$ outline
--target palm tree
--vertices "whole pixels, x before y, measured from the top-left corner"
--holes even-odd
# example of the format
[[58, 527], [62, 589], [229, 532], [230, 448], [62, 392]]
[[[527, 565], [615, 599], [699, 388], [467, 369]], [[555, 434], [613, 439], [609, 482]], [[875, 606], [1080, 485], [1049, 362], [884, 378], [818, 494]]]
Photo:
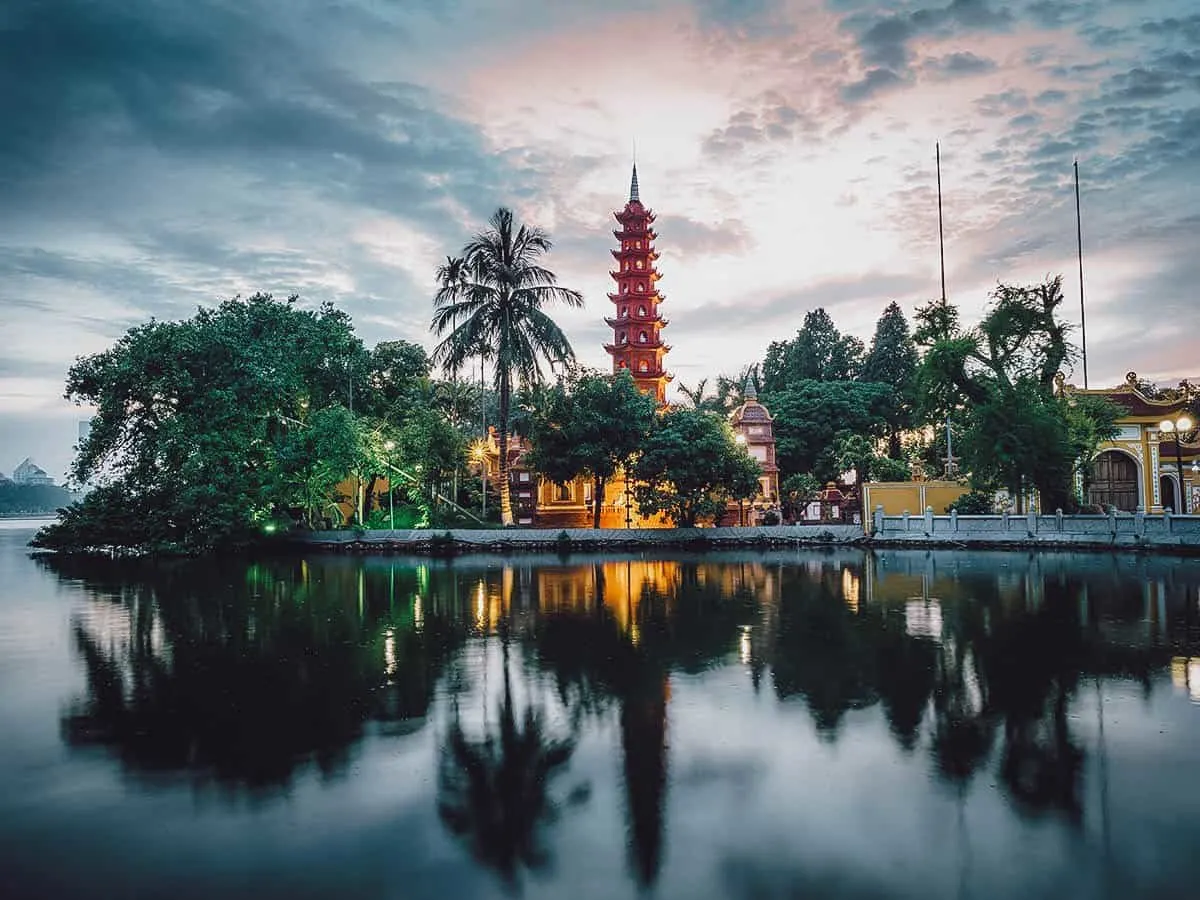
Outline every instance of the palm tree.
[[706, 390], [708, 382], [708, 378], [701, 378], [694, 389], [690, 389], [682, 383], [678, 384], [678, 389], [684, 397], [691, 408], [698, 409], [704, 408]]
[[[574, 360], [574, 353], [564, 333], [542, 308], [557, 300], [575, 308], [584, 305], [581, 293], [558, 285], [554, 273], [537, 264], [539, 257], [553, 246], [543, 229], [516, 224], [512, 211], [500, 207], [489, 220], [489, 228], [477, 234], [463, 249], [463, 272], [454, 279], [447, 277], [436, 295], [432, 329], [437, 336], [447, 335], [433, 352], [434, 360], [454, 372], [485, 347], [495, 365], [494, 383], [499, 396], [499, 467], [502, 524], [513, 524], [509, 475], [508, 442], [509, 411], [514, 384], [541, 381], [541, 360], [566, 363]], [[449, 272], [452, 260], [438, 270]]]

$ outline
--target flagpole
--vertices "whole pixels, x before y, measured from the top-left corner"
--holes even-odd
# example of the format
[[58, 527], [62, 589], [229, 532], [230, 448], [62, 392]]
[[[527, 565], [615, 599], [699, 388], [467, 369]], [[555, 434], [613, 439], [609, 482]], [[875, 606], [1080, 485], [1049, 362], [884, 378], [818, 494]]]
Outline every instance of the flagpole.
[[1082, 242], [1079, 175], [1078, 159], [1074, 163], [1074, 179], [1077, 220], [1077, 240], [1079, 275], [1080, 301], [1080, 315], [1083, 379], [1085, 391], [1088, 387], [1088, 375], [1086, 341], [1086, 331], [1085, 314]]
[[937, 179], [938, 213], [940, 265], [941, 273], [941, 298], [944, 305], [947, 301], [946, 292], [944, 246], [943, 216], [942, 207], [942, 192], [940, 172], [940, 142], [935, 142], [935, 152]]
[[[939, 244], [941, 290], [941, 301], [944, 307], [947, 303], [944, 246], [944, 235], [941, 180], [940, 171], [940, 142], [935, 142], [935, 154], [937, 181]], [[950, 416], [948, 409], [945, 426], [946, 436], [946, 474], [948, 480], [955, 474], [955, 468], [952, 450], [952, 438]]]

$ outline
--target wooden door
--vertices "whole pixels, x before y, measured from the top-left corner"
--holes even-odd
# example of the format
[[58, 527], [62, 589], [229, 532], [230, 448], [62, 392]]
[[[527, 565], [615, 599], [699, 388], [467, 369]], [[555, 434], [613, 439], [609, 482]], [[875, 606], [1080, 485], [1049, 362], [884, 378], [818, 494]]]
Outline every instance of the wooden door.
[[1139, 505], [1138, 470], [1136, 463], [1124, 453], [1109, 450], [1099, 454], [1093, 463], [1093, 478], [1088, 493], [1088, 502], [1103, 507], [1114, 506], [1118, 511], [1134, 512]]

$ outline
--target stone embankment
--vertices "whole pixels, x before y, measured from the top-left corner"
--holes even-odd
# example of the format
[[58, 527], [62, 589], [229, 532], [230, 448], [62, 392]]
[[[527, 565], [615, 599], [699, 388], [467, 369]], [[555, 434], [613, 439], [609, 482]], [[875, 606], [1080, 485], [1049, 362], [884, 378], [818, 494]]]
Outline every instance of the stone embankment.
[[363, 529], [314, 532], [295, 536], [295, 540], [308, 547], [344, 552], [363, 552], [446, 553], [492, 551], [498, 552], [560, 550], [586, 550], [590, 551], [671, 548], [691, 549], [698, 548], [779, 547], [806, 545], [834, 545], [864, 541], [863, 530], [859, 525], [818, 524], [812, 525], [706, 528], [700, 529], [533, 529], [367, 530]]
[[879, 546], [929, 545], [963, 547], [1047, 547], [1093, 549], [1139, 550], [1161, 552], [1200, 553], [1200, 516], [1148, 515], [1142, 512], [1099, 515], [1040, 515], [1033, 513], [1014, 515], [934, 515], [930, 507], [921, 515], [884, 515], [881, 507], [877, 507], [872, 518], [872, 532], [867, 543]]
[[555, 551], [624, 551], [656, 548], [693, 550], [841, 545], [853, 544], [879, 547], [1020, 548], [1115, 550], [1200, 554], [1200, 516], [1130, 514], [1086, 515], [934, 515], [931, 508], [921, 515], [886, 515], [877, 507], [867, 535], [858, 524], [821, 524], [691, 529], [518, 529], [384, 530], [351, 529], [297, 534], [291, 539], [305, 547], [345, 553], [428, 553], [438, 555]]

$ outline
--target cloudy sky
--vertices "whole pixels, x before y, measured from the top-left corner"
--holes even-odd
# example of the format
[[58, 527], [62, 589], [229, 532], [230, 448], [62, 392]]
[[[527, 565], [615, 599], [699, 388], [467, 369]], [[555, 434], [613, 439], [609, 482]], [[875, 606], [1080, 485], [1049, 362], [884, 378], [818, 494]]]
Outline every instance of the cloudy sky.
[[1032, 281], [1058, 271], [1067, 274], [1069, 314], [1078, 312], [1072, 160], [1078, 156], [1082, 173], [1090, 382], [1116, 384], [1130, 368], [1162, 383], [1197, 373], [1196, 338], [1200, 323], [1200, 15], [1195, 0], [706, 0], [288, 0], [6, 0], [0, 17], [0, 472], [30, 453], [58, 477], [68, 464], [80, 412], [61, 399], [63, 373], [75, 356], [97, 352], [147, 317], [176, 318], [227, 296], [261, 290], [343, 305], [368, 343], [399, 337], [426, 343], [434, 268], [502, 203], [549, 230], [557, 242], [549, 266], [587, 297], [587, 308], [560, 317], [584, 362], [602, 366], [613, 210], [624, 203], [635, 139], [643, 199], [657, 211], [671, 369], [687, 384], [760, 358], [768, 341], [793, 334], [807, 310], [824, 305], [841, 327], [867, 340], [881, 308], [895, 298], [907, 309], [939, 293], [934, 143], [941, 141], [949, 297], [976, 318], [996, 280]]

